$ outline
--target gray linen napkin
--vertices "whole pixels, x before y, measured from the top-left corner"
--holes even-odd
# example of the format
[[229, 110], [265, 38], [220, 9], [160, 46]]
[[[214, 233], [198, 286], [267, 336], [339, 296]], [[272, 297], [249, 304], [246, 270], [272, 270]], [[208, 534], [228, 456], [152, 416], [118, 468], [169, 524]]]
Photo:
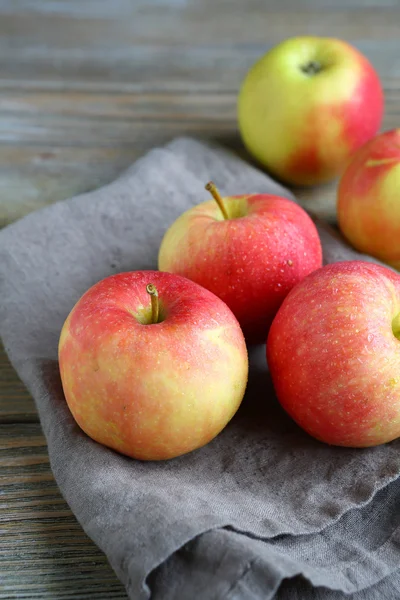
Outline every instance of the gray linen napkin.
[[[159, 243], [166, 228], [182, 211], [206, 198], [204, 183], [212, 178], [224, 193], [273, 192], [292, 198], [290, 193], [262, 173], [226, 151], [183, 138], [149, 153], [109, 186], [35, 212], [0, 232], [0, 266], [1, 288], [0, 334], [13, 364], [35, 399], [48, 445], [52, 469], [61, 491], [87, 533], [105, 553], [132, 599], [191, 600], [285, 598], [337, 598], [349, 593], [359, 600], [367, 587], [368, 598], [399, 597], [400, 528], [399, 503], [400, 440], [376, 448], [360, 450], [330, 447], [312, 439], [292, 422], [276, 401], [266, 367], [264, 346], [250, 348], [250, 382], [242, 407], [224, 431], [205, 448], [164, 463], [145, 463], [126, 458], [90, 440], [76, 425], [66, 405], [60, 384], [57, 359], [58, 337], [65, 317], [83, 292], [101, 278], [119, 271], [155, 268]], [[360, 258], [324, 225], [318, 223], [326, 262]], [[299, 575], [303, 577], [286, 583], [278, 590], [282, 580]]]

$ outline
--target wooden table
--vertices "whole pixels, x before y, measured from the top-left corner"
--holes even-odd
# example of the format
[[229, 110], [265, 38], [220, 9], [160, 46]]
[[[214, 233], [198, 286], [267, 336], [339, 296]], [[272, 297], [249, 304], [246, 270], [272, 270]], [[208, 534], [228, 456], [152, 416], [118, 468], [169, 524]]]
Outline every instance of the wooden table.
[[[305, 34], [338, 36], [357, 45], [372, 61], [380, 72], [386, 95], [385, 129], [400, 125], [400, 0], [141, 0], [0, 0], [0, 219], [2, 226], [37, 208], [109, 182], [138, 157], [151, 148], [182, 134], [212, 138], [239, 147], [235, 118], [235, 104], [238, 87], [247, 69], [267, 48], [286, 37]], [[0, 598], [97, 599], [126, 598], [126, 594], [102, 554], [84, 534], [60, 494], [51, 474], [46, 447], [33, 401], [19, 381], [3, 351], [0, 357]], [[298, 191], [304, 205], [329, 218], [334, 218], [335, 185], [319, 189]]]

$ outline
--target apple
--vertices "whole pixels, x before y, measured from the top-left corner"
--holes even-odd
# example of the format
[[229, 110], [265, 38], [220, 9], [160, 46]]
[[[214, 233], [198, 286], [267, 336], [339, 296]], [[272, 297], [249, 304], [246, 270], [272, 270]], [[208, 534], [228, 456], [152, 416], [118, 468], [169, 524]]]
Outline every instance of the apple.
[[355, 150], [376, 134], [381, 124], [384, 103], [382, 87], [378, 75], [366, 57], [348, 43], [337, 39], [317, 37], [295, 37], [278, 44], [257, 61], [248, 73], [241, 87], [238, 102], [238, 116], [239, 128], [245, 145], [251, 154], [271, 172], [284, 181], [294, 184], [307, 185], [325, 182], [339, 174]]
[[150, 271], [120, 273], [102, 280], [87, 291], [72, 309], [63, 326], [59, 343], [59, 365], [65, 398], [77, 423], [92, 439], [121, 453], [141, 460], [161, 460], [178, 456], [205, 445], [221, 431], [236, 412], [244, 395], [248, 372], [247, 350], [242, 332], [232, 312], [219, 298], [195, 283], [173, 274]]
[[363, 252], [374, 256], [400, 270], [400, 128], [382, 134], [370, 141], [357, 151], [341, 178], [338, 190], [337, 212], [339, 225], [343, 233], [354, 247]]
[[305, 211], [295, 203], [279, 196], [264, 194], [242, 195], [222, 198], [211, 181], [206, 187], [215, 199], [200, 204], [183, 213], [166, 232], [159, 251], [159, 269], [185, 276], [210, 290], [226, 302], [237, 318], [248, 342], [265, 342], [269, 327], [280, 305], [290, 289], [306, 275], [322, 265], [321, 245], [315, 225]]
[[385, 267], [363, 261], [350, 261], [329, 265], [309, 275], [291, 291], [281, 306], [271, 327], [267, 343], [267, 359], [274, 386], [280, 403], [293, 419], [312, 436], [329, 444], [352, 447], [368, 447], [388, 442], [400, 436], [400, 275]]

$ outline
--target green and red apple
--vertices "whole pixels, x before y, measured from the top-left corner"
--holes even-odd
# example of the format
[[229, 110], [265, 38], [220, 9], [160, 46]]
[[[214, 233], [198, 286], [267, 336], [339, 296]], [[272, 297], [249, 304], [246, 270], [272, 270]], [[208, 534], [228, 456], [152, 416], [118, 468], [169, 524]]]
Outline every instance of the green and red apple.
[[329, 265], [309, 275], [291, 291], [281, 306], [271, 327], [267, 343], [267, 360], [277, 396], [283, 407], [302, 428], [317, 439], [333, 445], [356, 447], [375, 446], [392, 440], [400, 436], [400, 275], [385, 267], [362, 261], [351, 261]]
[[362, 252], [369, 254], [400, 270], [400, 128], [383, 133], [367, 143], [356, 153], [341, 178], [338, 190], [337, 212], [339, 225], [343, 233], [353, 246]]
[[286, 182], [303, 185], [316, 184], [330, 180], [339, 174], [355, 150], [375, 135], [381, 124], [384, 102], [382, 88], [378, 75], [366, 57], [348, 43], [337, 39], [316, 37], [297, 37], [286, 40], [274, 47], [255, 63], [245, 78], [241, 88], [238, 103], [238, 118], [240, 131], [245, 145], [251, 154], [273, 174]]
[[206, 186], [215, 198], [202, 203], [186, 211], [173, 223], [164, 236], [159, 252], [159, 269], [185, 276], [213, 292], [228, 305], [240, 323], [248, 342], [265, 342], [270, 325], [281, 303], [290, 290], [305, 276], [322, 265], [322, 250], [316, 227], [305, 211], [294, 202], [278, 196], [266, 194], [249, 194], [222, 198], [212, 182]]
[[216, 296], [193, 282], [173, 274], [150, 271], [138, 271], [111, 276], [101, 281], [88, 290], [77, 303], [65, 321], [59, 343], [59, 362], [63, 389], [69, 407], [78, 425], [94, 440], [128, 456], [144, 460], [166, 459], [178, 456], [205, 445], [223, 429], [238, 409], [246, 388], [248, 369], [247, 349], [241, 329], [230, 309]]

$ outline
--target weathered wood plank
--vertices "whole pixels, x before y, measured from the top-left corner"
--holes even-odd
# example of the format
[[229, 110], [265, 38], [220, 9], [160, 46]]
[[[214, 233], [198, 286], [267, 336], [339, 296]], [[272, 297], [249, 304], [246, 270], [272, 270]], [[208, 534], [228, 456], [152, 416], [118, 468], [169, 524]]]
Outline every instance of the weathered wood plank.
[[[68, 49], [87, 50], [96, 46], [107, 48], [129, 46], [142, 43], [164, 44], [173, 45], [185, 43], [191, 45], [197, 44], [246, 43], [265, 43], [266, 37], [275, 40], [296, 35], [326, 35], [349, 39], [385, 40], [398, 34], [398, 6], [386, 7], [381, 5], [365, 6], [360, 10], [320, 5], [318, 9], [295, 2], [282, 7], [276, 2], [257, 2], [247, 3], [237, 1], [232, 3], [204, 0], [189, 2], [156, 4], [151, 2], [131, 2], [128, 9], [120, 12], [112, 6], [113, 14], [108, 14], [107, 18], [99, 16], [96, 10], [82, 15], [65, 12], [61, 14], [44, 10], [32, 11], [18, 10], [4, 11], [1, 19], [0, 30], [6, 37], [12, 35], [13, 47], [18, 50], [23, 37], [23, 47], [28, 48], [41, 38], [43, 46]], [[349, 18], [352, 12], [357, 14], [356, 18]], [[80, 44], [77, 48], [76, 39]]]
[[0, 423], [10, 423], [14, 422], [29, 423], [38, 421], [38, 416], [33, 400], [23, 384], [19, 379], [15, 371], [11, 365], [0, 341]]
[[[261, 41], [255, 42], [251, 36], [240, 44], [236, 39], [236, 33], [233, 29], [224, 43], [220, 39], [218, 45], [204, 42], [170, 45], [155, 43], [140, 44], [136, 41], [124, 45], [117, 39], [114, 46], [112, 41], [78, 47], [63, 47], [54, 40], [27, 40], [24, 46], [24, 36], [16, 43], [13, 37], [8, 39], [2, 18], [0, 22], [0, 87], [44, 88], [63, 90], [67, 89], [85, 89], [93, 91], [135, 91], [144, 92], [155, 91], [214, 92], [229, 91], [235, 94], [246, 72], [257, 59], [273, 45], [286, 35], [274, 38], [275, 27], [267, 28]], [[397, 39], [388, 33], [383, 40], [375, 40], [359, 38], [349, 38], [373, 63], [379, 72], [385, 87], [397, 87], [400, 76], [400, 58]], [[70, 32], [77, 46], [81, 44], [80, 33]], [[400, 10], [396, 17], [396, 28], [399, 21]], [[107, 39], [107, 31], [101, 35]]]
[[[16, 117], [33, 116], [44, 119], [50, 117], [70, 117], [88, 119], [105, 118], [120, 121], [127, 120], [134, 121], [200, 121], [233, 122], [236, 118], [237, 91], [208, 92], [193, 94], [182, 92], [99, 92], [80, 91], [34, 90], [11, 90], [3, 89], [0, 98], [0, 113], [5, 117]], [[398, 89], [385, 89], [386, 108], [387, 118], [400, 117], [400, 79]]]
[[[182, 133], [205, 134], [205, 129], [217, 135], [232, 123], [235, 110], [232, 95], [211, 95], [206, 97], [176, 94], [152, 95], [128, 94], [116, 94], [100, 95], [84, 93], [38, 93], [4, 92], [0, 100], [0, 120], [3, 124], [0, 128], [0, 191], [2, 199], [0, 210], [0, 221], [5, 224], [41, 206], [103, 185], [113, 179], [140, 156], [155, 145], [161, 144]], [[99, 128], [104, 132], [99, 136], [96, 132]]]
[[[375, 62], [383, 78], [389, 81], [399, 75], [398, 28], [400, 7], [397, 2], [380, 2], [378, 6], [366, 1], [336, 3], [332, 1], [318, 2], [270, 2], [263, 0], [216, 2], [212, 0], [146, 2], [121, 0], [117, 3], [93, 2], [61, 2], [33, 0], [0, 2], [0, 71], [2, 80], [27, 85], [40, 80], [44, 83], [51, 80], [67, 87], [70, 82], [111, 87], [117, 84], [144, 89], [174, 89], [187, 85], [194, 89], [236, 89], [238, 81], [252, 62], [270, 46], [285, 37], [308, 34], [337, 36], [352, 41]], [[356, 5], [365, 7], [357, 11]]]
[[[208, 93], [200, 94], [164, 93], [131, 94], [74, 92], [13, 91], [9, 90], [0, 96], [0, 191], [2, 200], [0, 207], [0, 223], [4, 225], [29, 212], [45, 205], [101, 186], [111, 181], [139, 157], [155, 146], [168, 142], [174, 137], [184, 134], [222, 142], [241, 152], [242, 148], [236, 125], [236, 93]], [[299, 190], [298, 194], [305, 207], [325, 218], [335, 221], [335, 185]], [[386, 113], [383, 128], [388, 129], [397, 126], [400, 120], [400, 90], [387, 89], [386, 94]]]
[[[99, 18], [106, 19], [113, 18], [117, 15], [123, 18], [130, 16], [139, 10], [150, 7], [160, 9], [166, 7], [170, 9], [183, 9], [195, 4], [194, 0], [115, 0], [111, 3], [107, 0], [61, 0], [2, 0], [0, 7], [0, 14], [17, 14], [21, 12], [31, 14], [54, 14], [62, 16], [70, 16], [78, 18], [93, 18], [94, 13]], [[357, 8], [376, 8], [377, 0], [302, 0], [301, 8], [315, 9], [319, 10], [329, 8], [351, 10]], [[265, 10], [277, 4], [274, 0], [246, 0], [245, 6], [242, 0], [223, 0], [218, 3], [231, 10], [236, 9], [244, 11]], [[297, 0], [279, 0], [279, 8], [291, 10], [299, 8]], [[379, 0], [380, 8], [398, 7], [398, 0]], [[215, 0], [202, 0], [201, 4], [205, 10], [215, 10]]]
[[[117, 100], [109, 95], [108, 109], [101, 108], [101, 102], [90, 114], [90, 102], [96, 104], [96, 98], [90, 98], [85, 109], [77, 105], [68, 111], [64, 108], [70, 99], [73, 103], [74, 95], [65, 94], [58, 107], [56, 95], [52, 95], [48, 102], [53, 104], [51, 112], [37, 104], [37, 97], [32, 99], [31, 110], [19, 110], [18, 103], [11, 111], [4, 107], [0, 117], [0, 144], [31, 145], [50, 144], [61, 147], [93, 147], [97, 148], [147, 146], [150, 139], [155, 146], [177, 135], [198, 135], [212, 138], [227, 134], [234, 134], [236, 130], [236, 96], [232, 95], [218, 104], [203, 98], [203, 105], [199, 99], [189, 104], [182, 96], [182, 109], [167, 107], [162, 112], [159, 101], [155, 103], [159, 108], [159, 112], [156, 116], [156, 107], [152, 107], [150, 101], [144, 109], [145, 100], [140, 108], [132, 104], [126, 108], [125, 114], [118, 112]], [[395, 126], [400, 115], [397, 92], [393, 102], [388, 94], [384, 127]], [[25, 107], [29, 107], [29, 97], [25, 95]]]
[[1, 574], [0, 599], [22, 598], [69, 599], [126, 599], [126, 594], [103, 554], [83, 532], [60, 493], [51, 473], [45, 440], [38, 424], [20, 424], [16, 425], [0, 425], [0, 570]]
[[148, 149], [148, 145], [125, 148], [95, 148], [58, 147], [44, 143], [40, 146], [30, 145], [9, 146], [3, 143], [0, 147], [0, 226], [3, 226], [28, 213], [45, 205], [101, 186], [111, 181]]
[[[199, 94], [186, 94], [182, 92], [146, 93], [92, 93], [85, 91], [66, 92], [68, 91], [19, 91], [3, 90], [0, 99], [0, 112], [5, 116], [14, 116], [33, 115], [40, 117], [55, 116], [93, 118], [99, 117], [108, 119], [112, 118], [120, 121], [125, 119], [134, 120], [178, 121], [195, 120], [232, 121], [235, 117], [235, 95], [230, 92], [226, 92]], [[395, 99], [400, 100], [400, 89]]]

